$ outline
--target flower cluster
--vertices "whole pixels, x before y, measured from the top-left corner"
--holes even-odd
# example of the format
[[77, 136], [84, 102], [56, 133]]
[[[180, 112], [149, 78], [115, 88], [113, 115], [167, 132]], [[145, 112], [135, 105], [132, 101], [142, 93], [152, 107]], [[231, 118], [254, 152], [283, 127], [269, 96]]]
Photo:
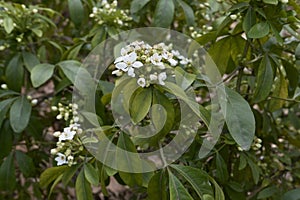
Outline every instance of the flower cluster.
[[60, 165], [67, 164], [70, 166], [74, 164], [76, 164], [76, 155], [78, 160], [78, 154], [84, 149], [81, 141], [78, 136], [78, 135], [82, 133], [83, 131], [80, 127], [78, 113], [77, 108], [78, 110], [78, 106], [75, 104], [70, 104], [67, 106], [65, 106], [60, 103], [59, 103], [57, 108], [56, 106], [52, 106], [52, 110], [55, 111], [59, 110], [59, 114], [55, 117], [58, 119], [63, 119], [67, 122], [69, 122], [69, 126], [65, 127], [62, 131], [57, 131], [53, 133], [53, 136], [58, 138], [58, 142], [56, 144], [56, 148], [52, 149], [51, 150], [51, 154], [57, 156], [54, 161], [57, 161], [57, 165]]
[[112, 26], [121, 27], [123, 26], [128, 27], [129, 25], [129, 23], [127, 23], [133, 19], [129, 16], [129, 10], [121, 10], [117, 8], [118, 1], [114, 0], [111, 4], [106, 1], [108, 0], [103, 0], [100, 5], [99, 7], [93, 7], [93, 11], [89, 16], [95, 20], [99, 25], [106, 24], [108, 24]]
[[148, 87], [152, 84], [156, 84], [165, 85], [165, 81], [170, 73], [167, 69], [171, 69], [176, 66], [181, 65], [186, 65], [191, 63], [191, 61], [179, 53], [179, 51], [172, 49], [172, 44], [168, 45], [162, 43], [156, 44], [152, 46], [142, 41], [135, 41], [126, 46], [122, 48], [120, 52], [121, 56], [115, 59], [114, 64], [117, 69], [112, 72], [112, 74], [119, 76], [123, 75], [123, 73], [127, 73], [128, 76], [133, 77], [137, 77], [137, 84], [142, 87]]

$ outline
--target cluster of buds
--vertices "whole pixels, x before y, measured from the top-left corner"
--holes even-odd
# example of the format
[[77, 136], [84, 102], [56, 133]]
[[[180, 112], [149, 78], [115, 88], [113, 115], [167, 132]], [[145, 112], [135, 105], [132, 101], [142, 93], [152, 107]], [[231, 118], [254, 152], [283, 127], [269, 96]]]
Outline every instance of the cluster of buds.
[[172, 73], [172, 70], [169, 70], [179, 65], [187, 65], [191, 63], [191, 61], [179, 53], [179, 51], [172, 49], [172, 44], [168, 45], [162, 43], [156, 44], [152, 46], [142, 41], [135, 41], [126, 46], [122, 48], [120, 52], [121, 56], [115, 59], [114, 64], [117, 69], [111, 73], [118, 76], [124, 75], [122, 74], [127, 73], [128, 76], [137, 78], [137, 84], [142, 87], [148, 87], [153, 84], [165, 85], [165, 81], [168, 75]]
[[[255, 137], [251, 145], [251, 149], [255, 151], [261, 150], [259, 149], [262, 148], [262, 143], [261, 145], [262, 141], [260, 138], [256, 137]], [[238, 145], [238, 150], [241, 151], [243, 151], [243, 149], [239, 146]]]
[[56, 148], [51, 149], [51, 154], [56, 156], [55, 161], [57, 161], [57, 165], [67, 164], [70, 166], [76, 164], [79, 157], [79, 153], [84, 150], [83, 144], [79, 138], [79, 135], [84, 131], [80, 127], [78, 113], [78, 104], [71, 104], [64, 106], [59, 103], [57, 108], [56, 106], [52, 106], [52, 111], [60, 111], [56, 118], [59, 119], [65, 118], [64, 119], [69, 125], [62, 130], [64, 131], [57, 131], [53, 133], [53, 136], [58, 138], [58, 142], [56, 144]]
[[106, 1], [108, 0], [103, 0], [100, 5], [99, 7], [93, 7], [93, 11], [92, 12], [89, 16], [95, 20], [99, 25], [106, 24], [108, 24], [112, 26], [122, 27], [123, 26], [128, 27], [129, 25], [128, 21], [132, 21], [132, 19], [129, 15], [129, 10], [121, 10], [117, 8], [118, 1], [114, 0], [111, 4]]

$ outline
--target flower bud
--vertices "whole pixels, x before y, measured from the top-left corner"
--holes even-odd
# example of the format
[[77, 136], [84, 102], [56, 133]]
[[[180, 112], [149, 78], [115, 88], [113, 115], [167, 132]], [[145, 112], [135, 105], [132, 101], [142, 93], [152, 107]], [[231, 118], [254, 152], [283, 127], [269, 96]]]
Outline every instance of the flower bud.
[[1, 88], [5, 90], [8, 89], [7, 84], [1, 84]]

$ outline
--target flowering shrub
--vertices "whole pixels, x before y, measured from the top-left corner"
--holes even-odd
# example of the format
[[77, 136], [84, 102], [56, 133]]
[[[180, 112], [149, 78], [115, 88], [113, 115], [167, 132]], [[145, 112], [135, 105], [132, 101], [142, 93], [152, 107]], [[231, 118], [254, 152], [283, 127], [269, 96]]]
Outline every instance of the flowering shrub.
[[[300, 5], [298, 0], [221, 0], [215, 1], [165, 0], [140, 0], [124, 1], [108, 0], [28, 1], [0, 1], [0, 173], [0, 199], [115, 199], [147, 199], [242, 199], [270, 199], [291, 200], [300, 198], [300, 173], [299, 169], [300, 127], [300, 83], [299, 79], [300, 61]], [[121, 195], [114, 191], [113, 182], [124, 186]]]

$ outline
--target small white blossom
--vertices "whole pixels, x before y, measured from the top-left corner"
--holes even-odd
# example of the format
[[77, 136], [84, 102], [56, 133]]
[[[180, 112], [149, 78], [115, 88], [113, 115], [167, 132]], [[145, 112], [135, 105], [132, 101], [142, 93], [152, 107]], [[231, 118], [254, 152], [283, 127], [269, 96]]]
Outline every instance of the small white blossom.
[[281, 0], [281, 2], [285, 4], [289, 2], [289, 0]]
[[160, 85], [165, 85], [164, 79], [165, 81], [167, 77], [166, 72], [163, 72], [158, 75], [158, 80]]
[[67, 162], [66, 157], [64, 154], [60, 153], [56, 154], [58, 155], [55, 159], [56, 162], [57, 160], [57, 165], [59, 166], [64, 164], [68, 164], [68, 160]]
[[66, 127], [63, 132], [59, 137], [59, 141], [68, 140], [72, 140], [74, 136], [76, 133], [76, 131], [71, 130], [71, 127]]
[[61, 132], [59, 131], [57, 131], [53, 133], [54, 138], [55, 137], [59, 137], [61, 134]]
[[158, 53], [154, 53], [150, 58], [151, 63], [155, 65], [161, 67], [159, 68], [164, 69], [164, 64], [161, 62], [162, 56], [161, 57]]
[[37, 105], [38, 101], [37, 99], [32, 99], [31, 102], [32, 105]]
[[56, 148], [52, 149], [51, 148], [50, 152], [52, 155], [56, 155], [58, 152]]
[[232, 20], [236, 20], [237, 19], [237, 15], [235, 14], [231, 14], [230, 17]]
[[145, 78], [141, 78], [143, 77], [140, 78], [137, 80], [137, 84], [142, 87], [145, 87], [146, 86], [146, 82]]
[[116, 68], [125, 72], [128, 72], [128, 75], [132, 77], [135, 77], [134, 70], [134, 68], [139, 68], [143, 66], [143, 63], [139, 61], [137, 61], [137, 54], [134, 52], [133, 52], [128, 55], [123, 56], [116, 59], [115, 64], [116, 62]]
[[38, 9], [33, 9], [32, 11], [33, 13], [37, 13], [38, 11]]
[[159, 77], [155, 74], [150, 74], [149, 78], [150, 78], [151, 81], [156, 81], [158, 78]]

